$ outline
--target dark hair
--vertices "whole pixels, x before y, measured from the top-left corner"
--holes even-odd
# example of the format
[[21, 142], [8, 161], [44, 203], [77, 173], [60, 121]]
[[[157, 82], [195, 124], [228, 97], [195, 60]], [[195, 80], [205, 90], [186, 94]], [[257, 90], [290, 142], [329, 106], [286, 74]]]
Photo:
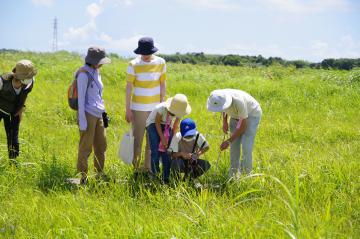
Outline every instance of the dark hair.
[[86, 62], [85, 64], [90, 67], [92, 67], [92, 64]]

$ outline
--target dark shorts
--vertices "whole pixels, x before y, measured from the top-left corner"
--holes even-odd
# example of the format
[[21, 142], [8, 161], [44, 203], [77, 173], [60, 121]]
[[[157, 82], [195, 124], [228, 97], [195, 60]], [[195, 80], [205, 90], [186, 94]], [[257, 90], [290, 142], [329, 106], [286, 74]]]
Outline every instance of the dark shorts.
[[196, 178], [202, 175], [209, 170], [211, 166], [209, 162], [206, 160], [198, 159], [196, 164], [194, 165], [190, 165], [189, 160], [179, 159], [173, 159], [171, 163], [171, 170], [175, 173], [185, 173], [185, 176], [189, 176], [191, 178]]

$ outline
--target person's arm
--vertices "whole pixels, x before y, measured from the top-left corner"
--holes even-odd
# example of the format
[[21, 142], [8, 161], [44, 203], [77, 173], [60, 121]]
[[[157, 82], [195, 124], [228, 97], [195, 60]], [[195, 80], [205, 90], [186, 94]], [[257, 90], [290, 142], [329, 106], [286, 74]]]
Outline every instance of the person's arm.
[[160, 85], [160, 102], [164, 102], [166, 94], [166, 82], [164, 81], [165, 82], [161, 82]]
[[180, 119], [179, 118], [175, 118], [175, 121], [174, 122], [172, 132], [173, 130], [173, 134], [174, 136], [177, 132], [180, 121]]
[[130, 62], [127, 68], [126, 83], [127, 81], [126, 88], [126, 108], [125, 117], [127, 122], [129, 123], [133, 121], [133, 115], [130, 107], [131, 105], [131, 96], [134, 85], [134, 83], [136, 79], [135, 71], [133, 66]]
[[199, 157], [203, 154], [209, 150], [209, 146], [205, 146], [205, 147], [197, 152], [197, 154]]
[[186, 160], [190, 160], [191, 158], [191, 153], [179, 152], [173, 152], [172, 155], [174, 158], [182, 158]]
[[166, 149], [167, 148], [167, 144], [168, 144], [167, 140], [164, 135], [161, 128], [161, 123], [162, 115], [158, 113], [156, 114], [155, 123], [156, 129], [164, 148]]
[[241, 136], [245, 131], [247, 127], [247, 119], [246, 119], [239, 120], [240, 127], [236, 128], [236, 129], [231, 136], [231, 137], [223, 142], [220, 147], [221, 150], [224, 150], [228, 148], [231, 142], [232, 142], [237, 138]]
[[199, 157], [203, 154], [209, 150], [209, 145], [205, 138], [202, 134], [199, 134], [199, 138], [198, 139], [197, 144], [199, 148], [200, 149], [196, 152]]
[[166, 78], [167, 80], [166, 71], [166, 65], [165, 62], [161, 73], [160, 80], [160, 102], [163, 102], [165, 100], [166, 92]]
[[25, 110], [25, 103], [28, 95], [32, 90], [34, 82], [34, 79], [33, 81], [24, 88], [23, 87], [21, 94], [20, 92], [20, 96], [15, 112], [15, 116], [19, 116], [20, 122], [22, 118], [22, 114]]
[[133, 115], [130, 107], [131, 97], [132, 92], [133, 84], [132, 82], [127, 82], [126, 89], [126, 115], [125, 117], [127, 122], [129, 123], [133, 121]]
[[223, 130], [224, 134], [227, 134], [228, 132], [228, 115], [224, 112], [222, 113], [223, 121]]
[[87, 122], [85, 112], [85, 99], [87, 88], [88, 82], [88, 78], [86, 73], [82, 72], [81, 71], [78, 75], [77, 79], [78, 99], [78, 115], [79, 125], [80, 131], [86, 131], [87, 129]]

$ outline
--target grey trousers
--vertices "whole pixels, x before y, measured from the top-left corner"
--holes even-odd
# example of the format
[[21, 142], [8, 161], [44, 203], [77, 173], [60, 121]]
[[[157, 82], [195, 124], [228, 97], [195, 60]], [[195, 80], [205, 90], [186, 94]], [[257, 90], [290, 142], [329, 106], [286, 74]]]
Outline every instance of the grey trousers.
[[[247, 127], [244, 133], [230, 144], [230, 159], [231, 163], [229, 173], [229, 178], [241, 173], [250, 173], [252, 169], [252, 153], [255, 137], [257, 130], [261, 117], [255, 117], [249, 116], [247, 119]], [[231, 118], [230, 121], [230, 129], [231, 133], [235, 132], [238, 120]], [[240, 161], [241, 150], [242, 148], [242, 152], [241, 163]]]

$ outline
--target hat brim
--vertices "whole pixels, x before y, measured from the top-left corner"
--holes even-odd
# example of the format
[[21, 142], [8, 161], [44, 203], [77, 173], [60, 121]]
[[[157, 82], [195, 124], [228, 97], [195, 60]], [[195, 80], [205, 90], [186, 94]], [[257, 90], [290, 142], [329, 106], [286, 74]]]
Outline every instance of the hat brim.
[[34, 69], [32, 71], [25, 75], [23, 74], [17, 74], [16, 72], [14, 73], [13, 74], [15, 78], [19, 80], [30, 79], [34, 77], [37, 73], [37, 71], [38, 70]]
[[183, 137], [192, 136], [196, 135], [197, 131], [197, 129], [195, 128], [190, 130], [189, 130], [183, 135], [181, 136]]
[[86, 56], [85, 61], [85, 62], [90, 64], [93, 65], [100, 65], [107, 64], [111, 63], [111, 59], [107, 57], [105, 57], [99, 60], [98, 61], [90, 57]]
[[134, 50], [135, 55], [136, 54], [145, 55], [150, 55], [155, 53], [159, 50], [155, 47], [154, 47], [150, 49], [146, 49], [138, 47], [138, 48]]
[[232, 97], [229, 95], [225, 95], [226, 99], [225, 98], [225, 103], [222, 105], [215, 106], [209, 103], [211, 95], [208, 99], [207, 103], [207, 107], [208, 111], [215, 112], [223, 112], [229, 108], [231, 106], [232, 102]]
[[111, 59], [107, 57], [103, 58], [100, 60], [98, 64], [100, 65], [100, 64], [104, 65], [102, 64], [110, 64], [111, 63]]
[[173, 97], [166, 99], [166, 103], [165, 106], [168, 111], [176, 116], [176, 117], [181, 118], [186, 115], [190, 114], [191, 112], [191, 106], [188, 104], [184, 113], [184, 111], [171, 111], [170, 108], [171, 102], [173, 99]]

